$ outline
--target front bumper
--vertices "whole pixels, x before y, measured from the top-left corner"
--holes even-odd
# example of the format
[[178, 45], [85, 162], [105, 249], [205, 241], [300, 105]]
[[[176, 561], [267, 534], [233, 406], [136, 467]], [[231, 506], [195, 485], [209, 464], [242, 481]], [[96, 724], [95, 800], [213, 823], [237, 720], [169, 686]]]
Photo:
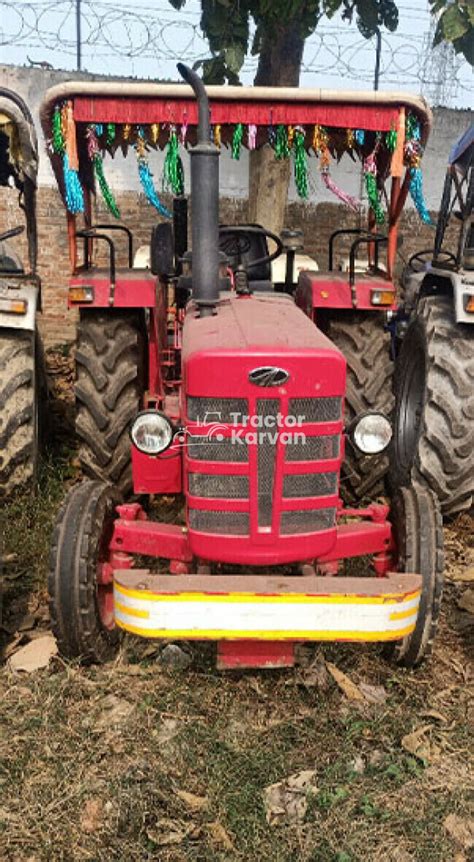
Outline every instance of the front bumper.
[[382, 578], [244, 576], [154, 575], [145, 570], [116, 570], [114, 574], [114, 606], [115, 622], [120, 628], [146, 638], [249, 641], [386, 641], [399, 640], [410, 634], [415, 627], [421, 592], [421, 579], [420, 575], [392, 573]]

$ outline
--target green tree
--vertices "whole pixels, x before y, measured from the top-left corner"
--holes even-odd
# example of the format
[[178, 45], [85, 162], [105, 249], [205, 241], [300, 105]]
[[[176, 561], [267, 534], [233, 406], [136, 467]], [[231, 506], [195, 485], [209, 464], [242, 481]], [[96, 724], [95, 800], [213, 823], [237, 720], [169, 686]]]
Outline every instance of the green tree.
[[452, 44], [456, 53], [461, 53], [470, 64], [474, 66], [474, 0], [430, 0], [431, 12], [438, 17], [438, 23], [434, 43], [436, 45], [444, 41]]

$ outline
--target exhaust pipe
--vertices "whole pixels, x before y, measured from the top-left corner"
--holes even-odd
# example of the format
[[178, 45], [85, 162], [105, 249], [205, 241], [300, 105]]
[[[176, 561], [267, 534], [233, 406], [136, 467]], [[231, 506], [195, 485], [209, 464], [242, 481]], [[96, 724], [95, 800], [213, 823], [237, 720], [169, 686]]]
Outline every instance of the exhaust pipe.
[[192, 231], [192, 284], [193, 298], [199, 308], [200, 316], [210, 316], [219, 298], [219, 246], [218, 223], [219, 187], [218, 149], [210, 140], [209, 103], [204, 84], [197, 74], [184, 64], [179, 63], [177, 68], [184, 80], [193, 88], [198, 104], [198, 113], [199, 117], [197, 143], [190, 151], [191, 165]]

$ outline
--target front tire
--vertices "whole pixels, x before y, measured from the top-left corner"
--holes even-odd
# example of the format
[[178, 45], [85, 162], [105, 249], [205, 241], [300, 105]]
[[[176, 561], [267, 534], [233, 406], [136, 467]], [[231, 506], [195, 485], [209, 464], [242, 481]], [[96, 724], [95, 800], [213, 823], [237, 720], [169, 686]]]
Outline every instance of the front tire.
[[[393, 407], [392, 381], [393, 363], [390, 354], [390, 334], [385, 329], [384, 316], [379, 312], [349, 312], [345, 311], [331, 318], [327, 330], [328, 336], [344, 354], [347, 364], [347, 375], [345, 409], [346, 424], [350, 423], [356, 416], [370, 411], [381, 412], [390, 419]], [[385, 478], [388, 471], [389, 461], [387, 453], [370, 456], [361, 454], [348, 438], [346, 445], [346, 452], [341, 474], [341, 497], [349, 505], [385, 494]]]
[[53, 535], [48, 585], [52, 627], [61, 654], [67, 658], [81, 658], [86, 661], [101, 663], [113, 657], [118, 649], [120, 634], [114, 623], [113, 612], [113, 582], [104, 575], [102, 565], [108, 558], [108, 547], [112, 533], [116, 507], [121, 501], [120, 495], [113, 487], [94, 481], [86, 480], [71, 489], [59, 513]]
[[38, 462], [38, 418], [37, 373], [35, 359], [35, 333], [18, 330], [0, 330], [0, 499], [9, 497], [26, 488], [33, 489], [36, 483]]
[[474, 327], [456, 323], [453, 317], [452, 299], [448, 297], [426, 297], [419, 302], [417, 314], [407, 330], [395, 367], [396, 399], [394, 419], [393, 454], [390, 472], [392, 486], [407, 486], [421, 477], [437, 494], [443, 513], [448, 516], [471, 507], [474, 499]]
[[444, 558], [442, 520], [438, 501], [435, 495], [425, 486], [413, 485], [411, 488], [399, 488], [393, 496], [390, 517], [392, 521], [398, 556], [398, 571], [403, 572], [420, 574], [422, 578], [421, 597], [415, 630], [401, 641], [387, 646], [387, 655], [398, 664], [407, 667], [415, 667], [431, 653], [439, 618], [444, 579]]

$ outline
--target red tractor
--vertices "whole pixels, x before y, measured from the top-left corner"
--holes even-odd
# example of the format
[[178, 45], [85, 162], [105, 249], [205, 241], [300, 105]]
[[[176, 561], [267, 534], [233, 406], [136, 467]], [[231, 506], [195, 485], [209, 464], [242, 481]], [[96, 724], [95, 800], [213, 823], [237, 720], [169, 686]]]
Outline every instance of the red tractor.
[[[283, 251], [282, 239], [271, 235], [277, 247], [271, 256], [266, 249], [267, 231], [258, 226], [219, 227], [219, 149], [211, 139], [208, 96], [199, 76], [180, 63], [179, 71], [195, 93], [172, 86], [166, 108], [170, 117], [184, 102], [191, 133], [192, 253], [183, 254], [183, 199], [175, 203], [174, 238], [168, 225], [158, 225], [151, 238], [151, 270], [132, 269], [133, 249], [129, 245], [129, 267], [117, 269], [114, 243], [101, 224], [76, 232], [75, 218], [68, 218], [73, 255], [77, 232], [84, 241], [84, 263], [70, 282], [70, 301], [82, 307], [77, 360], [78, 426], [93, 476], [71, 489], [61, 510], [54, 533], [49, 586], [53, 628], [64, 656], [106, 660], [118, 647], [120, 629], [151, 638], [217, 641], [219, 667], [291, 666], [296, 642], [322, 640], [387, 641], [396, 660], [409, 666], [417, 664], [430, 650], [439, 616], [443, 570], [442, 532], [437, 500], [426, 486], [416, 485], [396, 492], [389, 506], [374, 502], [362, 509], [344, 508], [339, 491], [346, 439], [364, 455], [385, 452], [392, 436], [390, 420], [379, 411], [363, 409], [357, 416], [344, 416], [346, 361], [341, 351], [284, 290], [275, 291], [268, 275], [272, 256]], [[87, 97], [80, 95], [82, 85], [67, 84], [49, 93], [43, 115], [46, 125], [59, 98], [74, 102], [75, 123], [149, 121], [164, 102], [163, 88], [141, 87], [139, 99], [128, 90], [114, 100], [100, 98], [102, 85], [90, 85]], [[340, 308], [394, 306], [393, 285], [376, 274], [370, 287], [353, 273], [346, 291], [340, 281]], [[128, 489], [129, 450], [135, 495], [185, 495], [185, 516], [180, 523], [155, 521], [140, 501], [123, 501], [122, 492]], [[103, 270], [91, 267], [92, 244], [107, 242], [110, 265]], [[346, 560], [370, 556], [365, 575], [343, 577]], [[224, 122], [229, 100], [211, 104], [212, 120]], [[300, 274], [299, 296], [306, 296], [315, 276]], [[287, 237], [289, 291], [295, 243]], [[151, 558], [150, 569], [134, 567], [138, 558]], [[359, 236], [376, 249], [377, 236]], [[90, 188], [86, 173], [78, 173], [84, 188]]]

